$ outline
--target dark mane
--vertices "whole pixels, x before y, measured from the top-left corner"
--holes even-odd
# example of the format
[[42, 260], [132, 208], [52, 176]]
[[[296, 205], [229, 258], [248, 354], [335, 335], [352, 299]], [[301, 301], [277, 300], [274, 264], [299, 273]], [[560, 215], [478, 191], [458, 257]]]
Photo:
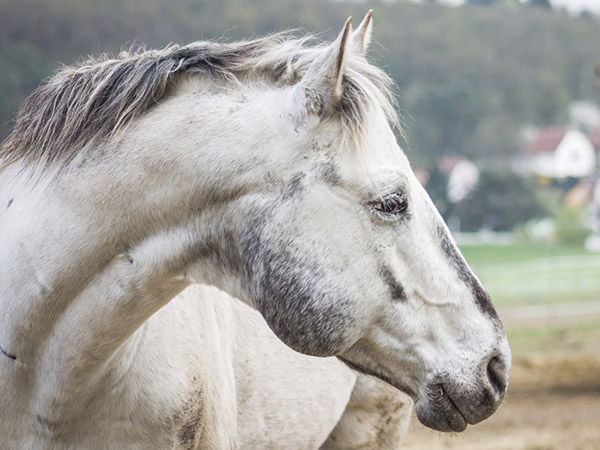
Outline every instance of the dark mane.
[[[114, 58], [106, 55], [86, 61], [78, 67], [65, 67], [45, 84], [36, 89], [20, 108], [13, 131], [0, 148], [0, 168], [20, 161], [27, 165], [40, 163], [47, 167], [54, 165], [66, 166], [86, 144], [108, 139], [160, 100], [169, 87], [174, 86], [182, 73], [198, 72], [227, 82], [233, 79], [241, 80], [261, 78], [273, 83], [288, 84], [295, 83], [322, 49], [322, 45], [308, 47], [311, 37], [295, 38], [286, 33], [230, 44], [198, 42], [183, 46], [170, 46], [162, 50], [123, 52]], [[350, 58], [344, 79], [345, 87], [340, 109], [345, 126], [355, 138], [360, 136], [365, 111], [376, 103], [384, 108], [390, 120], [396, 120], [390, 92], [391, 81], [387, 75], [361, 58]]]

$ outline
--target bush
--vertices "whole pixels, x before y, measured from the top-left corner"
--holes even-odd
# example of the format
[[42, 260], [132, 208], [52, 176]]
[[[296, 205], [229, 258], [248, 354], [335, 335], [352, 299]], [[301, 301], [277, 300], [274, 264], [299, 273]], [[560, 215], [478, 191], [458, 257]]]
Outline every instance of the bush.
[[591, 231], [584, 223], [582, 211], [576, 208], [565, 206], [559, 210], [556, 219], [555, 230], [557, 241], [562, 244], [582, 246], [589, 235]]

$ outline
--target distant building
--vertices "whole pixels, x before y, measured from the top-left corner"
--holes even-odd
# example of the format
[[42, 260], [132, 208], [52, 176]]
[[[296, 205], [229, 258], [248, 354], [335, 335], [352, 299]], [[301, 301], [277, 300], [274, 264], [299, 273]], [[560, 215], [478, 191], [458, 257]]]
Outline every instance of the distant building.
[[532, 130], [528, 133], [526, 154], [517, 163], [521, 170], [528, 172], [539, 177], [551, 179], [580, 178], [592, 175], [596, 168], [596, 153], [594, 147], [587, 136], [580, 130], [563, 127], [547, 127]]

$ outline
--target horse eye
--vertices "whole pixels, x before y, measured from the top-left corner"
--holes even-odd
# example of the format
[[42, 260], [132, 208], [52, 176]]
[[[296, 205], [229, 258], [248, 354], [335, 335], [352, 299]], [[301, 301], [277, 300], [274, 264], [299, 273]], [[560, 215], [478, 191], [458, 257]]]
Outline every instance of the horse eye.
[[398, 215], [406, 212], [408, 208], [408, 197], [404, 194], [397, 193], [387, 196], [380, 200], [371, 203], [372, 208], [378, 212], [387, 215]]

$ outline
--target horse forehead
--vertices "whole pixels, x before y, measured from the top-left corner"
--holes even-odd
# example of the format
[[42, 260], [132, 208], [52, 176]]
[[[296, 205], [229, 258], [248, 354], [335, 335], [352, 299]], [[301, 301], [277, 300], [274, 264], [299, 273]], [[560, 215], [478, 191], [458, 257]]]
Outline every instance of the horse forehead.
[[411, 184], [414, 177], [410, 164], [406, 156], [397, 145], [394, 141], [392, 144], [386, 143], [379, 145], [375, 144], [367, 147], [352, 149], [345, 154], [341, 155], [337, 160], [342, 178], [359, 182], [363, 182], [375, 188], [396, 187], [407, 186]]

